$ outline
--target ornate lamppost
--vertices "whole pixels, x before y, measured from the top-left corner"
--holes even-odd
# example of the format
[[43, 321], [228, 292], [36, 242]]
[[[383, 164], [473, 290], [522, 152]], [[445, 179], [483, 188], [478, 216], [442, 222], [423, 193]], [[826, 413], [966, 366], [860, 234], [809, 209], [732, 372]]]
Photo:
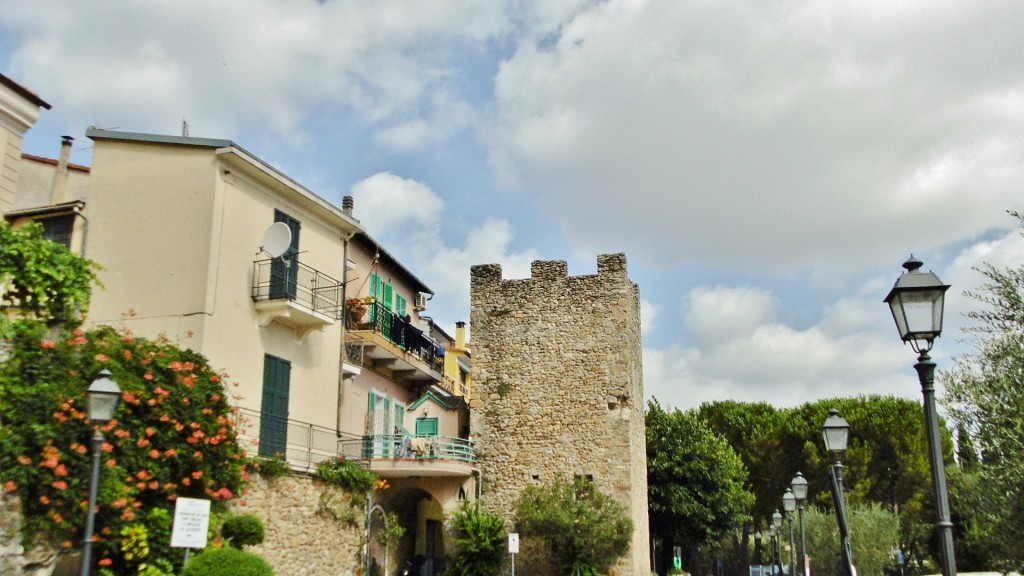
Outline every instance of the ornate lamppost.
[[912, 256], [903, 265], [906, 271], [898, 279], [884, 301], [889, 305], [902, 341], [911, 344], [912, 349], [919, 354], [915, 368], [918, 373], [924, 401], [924, 408], [935, 501], [936, 528], [940, 546], [940, 558], [944, 576], [955, 576], [956, 570], [952, 531], [938, 419], [934, 393], [934, 372], [936, 366], [928, 354], [936, 338], [941, 335], [944, 310], [944, 295], [950, 286], [942, 283], [933, 272], [921, 272], [922, 262]]
[[823, 426], [823, 436], [827, 450], [833, 453], [836, 460], [830, 469], [833, 496], [841, 539], [841, 553], [843, 566], [846, 576], [856, 576], [853, 567], [846, 506], [842, 483], [843, 475], [843, 467], [841, 463], [841, 455], [846, 450], [849, 430], [849, 425], [836, 409], [832, 409]]
[[807, 555], [806, 542], [806, 535], [804, 521], [804, 510], [807, 497], [808, 487], [808, 482], [799, 471], [791, 482], [791, 488], [795, 498], [798, 509], [801, 539], [799, 567], [798, 572], [799, 576], [804, 576], [806, 569], [806, 559]]
[[796, 498], [791, 488], [787, 488], [782, 499], [786, 518], [788, 519], [790, 530], [790, 575], [796, 574], [796, 549], [794, 531], [794, 521], [793, 514], [796, 510]]
[[100, 462], [103, 445], [105, 440], [99, 425], [107, 422], [114, 417], [121, 395], [121, 390], [115, 381], [111, 379], [111, 373], [104, 368], [92, 383], [87, 390], [88, 418], [94, 425], [94, 434], [92, 440], [92, 454], [93, 458], [89, 497], [81, 566], [81, 576], [88, 576], [91, 568], [92, 543], [94, 534], [96, 505], [100, 471]]
[[783, 516], [777, 508], [772, 516], [772, 525], [777, 536], [776, 541], [776, 563], [780, 576], [783, 572], [782, 563], [782, 544], [783, 536], [782, 532]]

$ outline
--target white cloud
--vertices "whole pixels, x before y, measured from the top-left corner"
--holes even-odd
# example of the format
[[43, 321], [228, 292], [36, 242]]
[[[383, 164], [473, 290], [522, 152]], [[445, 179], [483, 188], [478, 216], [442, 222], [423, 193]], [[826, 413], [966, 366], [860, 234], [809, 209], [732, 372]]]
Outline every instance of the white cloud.
[[864, 270], [913, 246], [923, 251], [970, 238], [991, 227], [1006, 227], [998, 215], [1017, 201], [1024, 174], [1024, 114], [1016, 104], [1024, 98], [1024, 85], [1013, 62], [1024, 58], [1015, 25], [1024, 15], [1024, 4], [1005, 2], [966, 5], [949, 2], [928, 5], [927, 10], [888, 3], [852, 6], [814, 2], [705, 4], [614, 1], [595, 5], [566, 24], [555, 42], [521, 43], [495, 80], [499, 121], [492, 133], [492, 161], [507, 182], [543, 190], [546, 208], [562, 217], [571, 240], [586, 253], [625, 249], [649, 262], [733, 262], [761, 271], [797, 268]]
[[640, 304], [641, 326], [641, 335], [643, 336], [651, 333], [655, 328], [656, 324], [656, 320], [660, 314], [660, 307], [654, 303], [646, 300], [641, 299]]
[[442, 216], [443, 200], [423, 183], [399, 177], [387, 172], [382, 171], [356, 183], [351, 189], [354, 202], [372, 235], [376, 230], [387, 231], [398, 230], [411, 225], [430, 227]]

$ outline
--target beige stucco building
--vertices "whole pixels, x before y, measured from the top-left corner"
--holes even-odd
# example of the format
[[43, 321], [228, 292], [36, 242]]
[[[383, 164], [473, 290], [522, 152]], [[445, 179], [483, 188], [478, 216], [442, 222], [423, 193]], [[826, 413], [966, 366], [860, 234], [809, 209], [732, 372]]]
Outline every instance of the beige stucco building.
[[[420, 557], [426, 575], [440, 572], [453, 545], [444, 524], [462, 500], [474, 497], [477, 473], [468, 416], [469, 356], [463, 324], [451, 338], [424, 313], [434, 292], [362, 230], [349, 197], [339, 209], [229, 140], [89, 130], [86, 135], [96, 142], [85, 207], [90, 229], [82, 249], [103, 267], [88, 322], [117, 325], [147, 337], [163, 336], [206, 355], [214, 366], [226, 371], [244, 422], [241, 438], [252, 453], [284, 456], [295, 470], [313, 471], [318, 461], [338, 455], [360, 460], [388, 483], [374, 494], [375, 511], [398, 513], [407, 534], [390, 554], [389, 565]], [[372, 547], [373, 560], [383, 565], [385, 551]], [[374, 513], [373, 526], [377, 530], [382, 515]]]
[[50, 109], [51, 106], [32, 92], [12, 79], [0, 73], [0, 215], [5, 215], [14, 207], [18, 183], [22, 165], [21, 158], [24, 135], [38, 120], [42, 109]]

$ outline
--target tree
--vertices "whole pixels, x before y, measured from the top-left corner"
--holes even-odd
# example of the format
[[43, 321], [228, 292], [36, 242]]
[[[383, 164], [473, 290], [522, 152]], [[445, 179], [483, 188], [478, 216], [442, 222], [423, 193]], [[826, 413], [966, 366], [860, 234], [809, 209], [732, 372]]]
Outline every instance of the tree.
[[725, 439], [713, 432], [694, 411], [664, 411], [656, 400], [651, 400], [646, 414], [649, 513], [653, 531], [664, 543], [658, 566], [668, 566], [668, 553], [676, 541], [685, 544], [689, 552], [691, 573], [700, 573], [699, 547], [720, 538], [748, 519], [745, 511], [753, 504], [753, 494], [746, 489], [747, 473], [741, 460]]
[[968, 540], [976, 552], [988, 557], [993, 569], [1024, 571], [1024, 508], [1024, 400], [1024, 267], [1002, 269], [986, 264], [977, 269], [986, 279], [979, 291], [964, 293], [983, 307], [966, 315], [976, 323], [967, 329], [974, 347], [973, 351], [958, 357], [949, 371], [940, 373], [938, 379], [946, 390], [945, 405], [973, 437], [980, 459], [971, 474], [975, 476], [958, 479], [951, 492], [952, 500], [966, 508], [964, 516]]
[[569, 483], [559, 477], [551, 485], [526, 487], [517, 503], [515, 521], [519, 533], [525, 537], [537, 537], [547, 542], [555, 565], [561, 574], [572, 576], [599, 576], [607, 573], [613, 564], [627, 552], [632, 538], [633, 525], [621, 505], [597, 489], [591, 481], [580, 477]]
[[23, 317], [46, 320], [66, 321], [87, 310], [91, 294], [91, 286], [96, 280], [97, 264], [73, 254], [63, 245], [46, 239], [41, 224], [31, 223], [15, 230], [6, 222], [0, 222], [0, 313], [0, 337], [11, 337], [10, 326], [5, 309], [17, 308]]
[[[890, 511], [877, 504], [850, 505], [848, 511], [853, 562], [859, 574], [881, 575], [891, 573], [896, 566], [896, 560], [892, 552], [898, 546], [900, 534], [899, 519]], [[843, 572], [840, 555], [839, 533], [834, 513], [823, 508], [813, 507], [805, 512], [805, 523], [808, 551], [811, 557], [812, 574], [825, 576], [840, 576]]]
[[[22, 499], [26, 538], [39, 533], [69, 548], [81, 541], [91, 472], [92, 423], [87, 420], [84, 393], [99, 370], [108, 368], [124, 393], [116, 418], [101, 427], [105, 438], [96, 524], [100, 539], [93, 548], [96, 560], [120, 573], [128, 573], [140, 563], [113, 539], [125, 528], [150, 519], [155, 509], [172, 510], [177, 497], [210, 498], [217, 509], [240, 490], [243, 477], [243, 452], [236, 443], [233, 415], [219, 374], [211, 369], [203, 356], [161, 340], [150, 341], [106, 327], [68, 330], [57, 337], [41, 321], [20, 321], [10, 342], [9, 357], [0, 367], [0, 478], [7, 492], [16, 492]], [[149, 541], [148, 563], [166, 557], [180, 563], [180, 554], [172, 554], [167, 541]]]

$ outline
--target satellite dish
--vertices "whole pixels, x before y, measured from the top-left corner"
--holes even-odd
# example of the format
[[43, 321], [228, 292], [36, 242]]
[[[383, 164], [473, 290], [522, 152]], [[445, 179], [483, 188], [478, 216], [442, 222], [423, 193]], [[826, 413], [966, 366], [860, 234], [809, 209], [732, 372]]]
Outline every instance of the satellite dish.
[[268, 227], [263, 236], [261, 250], [265, 251], [273, 258], [277, 258], [283, 255], [289, 249], [291, 242], [291, 231], [288, 225], [283, 222], [276, 222]]

